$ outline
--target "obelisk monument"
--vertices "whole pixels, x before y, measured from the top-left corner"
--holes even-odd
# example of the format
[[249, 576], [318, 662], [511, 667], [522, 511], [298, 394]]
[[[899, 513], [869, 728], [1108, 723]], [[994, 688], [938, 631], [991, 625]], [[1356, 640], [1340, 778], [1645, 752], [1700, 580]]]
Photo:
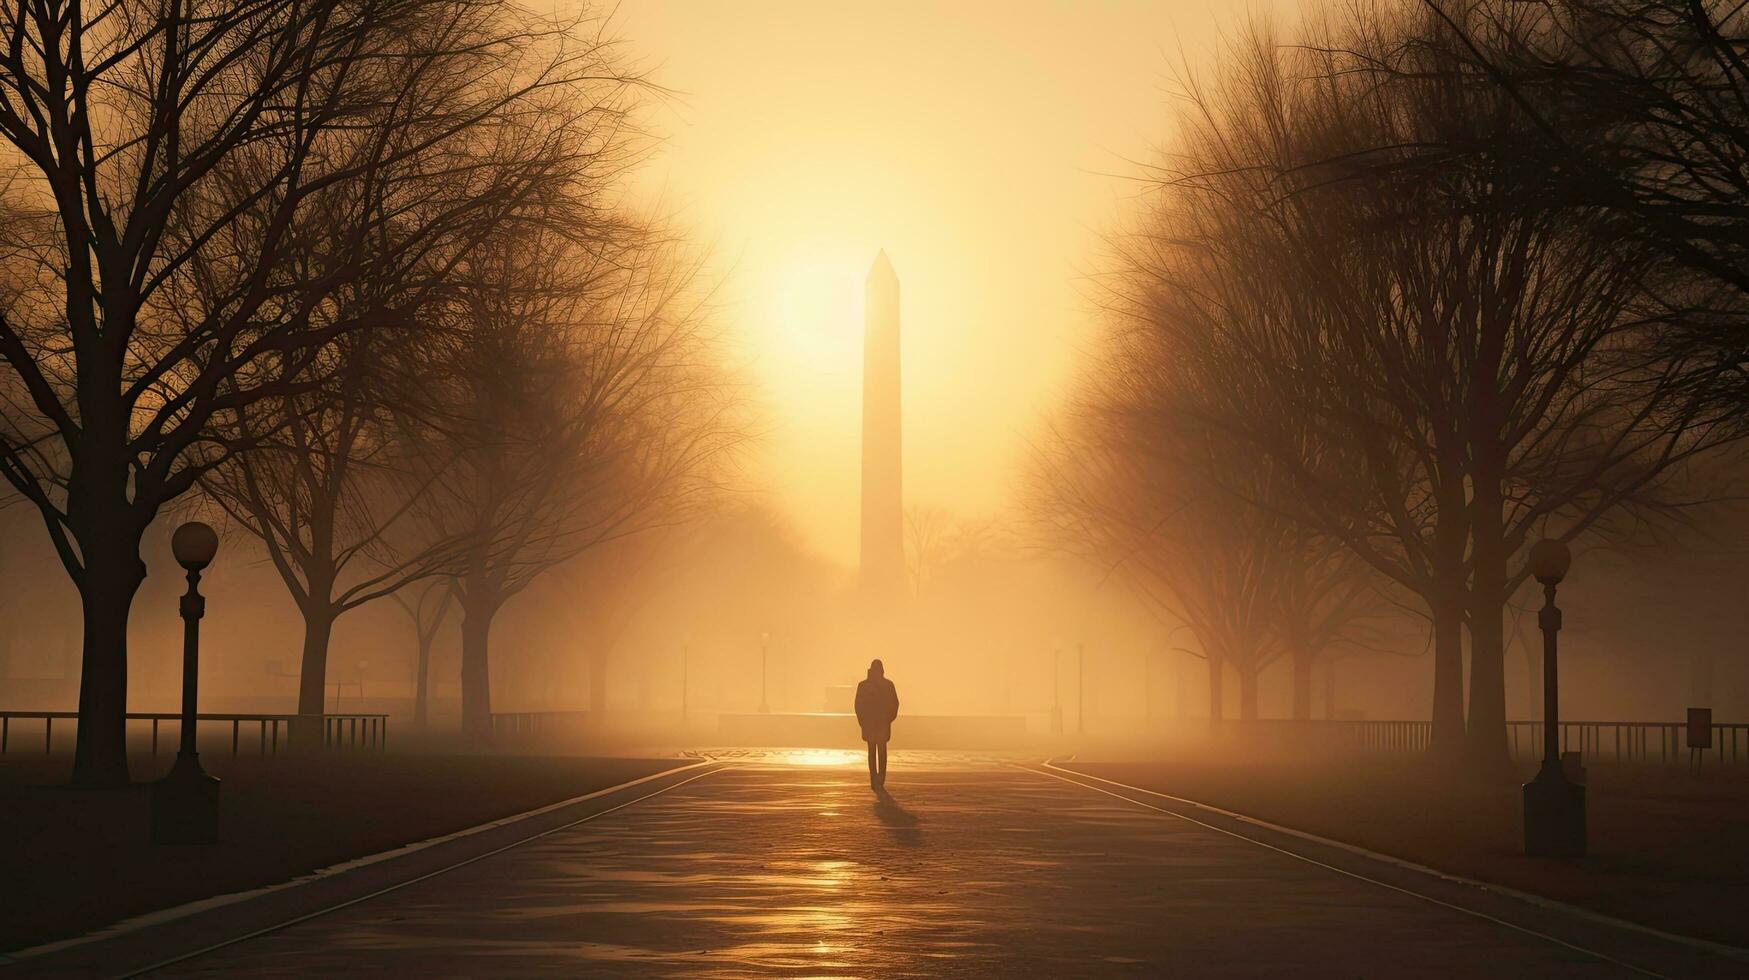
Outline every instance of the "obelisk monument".
[[860, 583], [866, 598], [882, 606], [896, 604], [906, 594], [903, 544], [899, 305], [899, 281], [883, 249], [868, 273], [865, 288], [865, 329], [861, 491]]

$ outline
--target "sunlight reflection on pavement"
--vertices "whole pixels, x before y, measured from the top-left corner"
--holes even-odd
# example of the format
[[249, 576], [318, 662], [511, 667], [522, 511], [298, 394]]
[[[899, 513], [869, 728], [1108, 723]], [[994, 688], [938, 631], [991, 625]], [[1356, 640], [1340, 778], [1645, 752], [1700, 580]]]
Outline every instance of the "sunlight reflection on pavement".
[[[866, 754], [864, 750], [824, 748], [733, 748], [702, 749], [688, 754], [743, 766], [838, 766], [866, 768]], [[965, 770], [1039, 761], [1037, 754], [932, 750], [895, 750], [889, 756], [889, 767], [895, 771], [942, 770]]]
[[738, 750], [725, 769], [628, 808], [392, 893], [179, 965], [175, 975], [535, 975], [736, 977], [1085, 976], [1612, 976], [1572, 952], [1047, 778], [989, 756], [894, 752], [887, 797], [870, 793], [861, 753], [838, 750]]

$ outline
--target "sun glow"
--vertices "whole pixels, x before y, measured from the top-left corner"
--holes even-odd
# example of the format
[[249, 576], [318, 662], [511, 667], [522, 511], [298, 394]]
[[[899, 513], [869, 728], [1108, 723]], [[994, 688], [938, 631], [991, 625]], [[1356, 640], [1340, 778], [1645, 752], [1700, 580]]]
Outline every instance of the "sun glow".
[[799, 766], [820, 767], [846, 766], [860, 762], [862, 758], [861, 753], [849, 750], [833, 749], [792, 749], [776, 753], [774, 760], [780, 763]]
[[862, 335], [864, 269], [859, 269], [846, 250], [809, 249], [790, 259], [776, 276], [777, 309], [774, 321], [780, 333], [780, 342], [773, 346], [802, 368], [841, 370], [847, 365], [859, 364]]
[[[902, 0], [873, 5], [764, 0], [753, 18], [742, 5], [676, 0], [637, 0], [622, 7], [624, 34], [649, 55], [661, 84], [683, 95], [653, 107], [649, 125], [665, 145], [639, 176], [640, 194], [712, 247], [723, 274], [722, 322], [740, 346], [764, 409], [760, 453], [748, 470], [826, 555], [852, 566], [858, 558], [862, 282], [878, 250], [886, 249], [900, 280], [905, 493], [908, 501], [945, 507], [966, 516], [995, 516], [1007, 508], [1039, 413], [1071, 379], [1098, 316], [1087, 275], [1113, 213], [1129, 214], [1137, 184], [1110, 177], [1152, 157], [1172, 49], [1191, 56], [1213, 39], [1217, 5], [1204, 0], [1131, 0], [1041, 5], [1024, 17], [996, 0], [947, 4]], [[1259, 9], [1291, 0], [1255, 0]]]

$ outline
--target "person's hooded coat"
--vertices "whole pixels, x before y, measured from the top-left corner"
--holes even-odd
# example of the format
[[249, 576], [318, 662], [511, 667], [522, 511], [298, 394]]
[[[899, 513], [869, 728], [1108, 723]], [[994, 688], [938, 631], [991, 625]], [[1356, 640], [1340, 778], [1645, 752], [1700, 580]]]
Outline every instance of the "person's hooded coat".
[[879, 666], [871, 666], [866, 679], [858, 684], [855, 696], [855, 712], [861, 728], [863, 740], [867, 742], [888, 742], [891, 736], [891, 724], [897, 715], [899, 704], [895, 686], [884, 675], [884, 671]]

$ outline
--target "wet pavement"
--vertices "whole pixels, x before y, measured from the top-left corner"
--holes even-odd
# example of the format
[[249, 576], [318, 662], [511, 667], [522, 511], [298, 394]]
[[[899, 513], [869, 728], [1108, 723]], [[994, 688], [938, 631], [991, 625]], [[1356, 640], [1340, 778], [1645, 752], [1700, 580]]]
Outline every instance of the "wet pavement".
[[747, 977], [1136, 976], [1231, 977], [1631, 976], [1632, 972], [1577, 950], [1000, 760], [895, 753], [888, 797], [871, 794], [859, 755], [835, 752], [744, 753], [724, 768], [618, 811], [337, 911], [179, 963], [158, 975], [625, 976]]

